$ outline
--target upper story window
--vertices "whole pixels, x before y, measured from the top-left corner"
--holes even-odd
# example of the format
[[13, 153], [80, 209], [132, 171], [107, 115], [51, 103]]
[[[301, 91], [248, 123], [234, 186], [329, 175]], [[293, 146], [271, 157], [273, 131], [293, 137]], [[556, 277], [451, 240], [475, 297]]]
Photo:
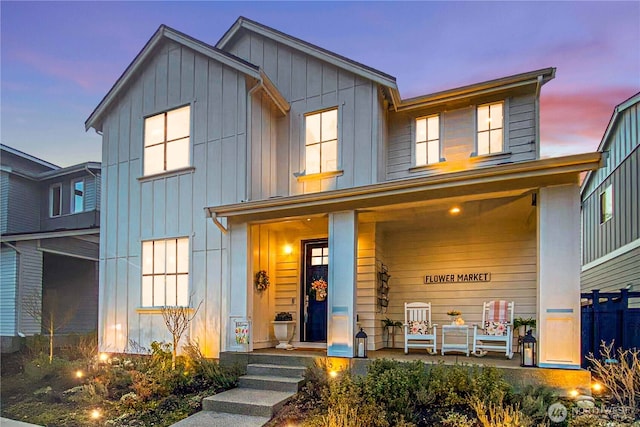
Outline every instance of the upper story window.
[[612, 186], [608, 185], [604, 191], [604, 192], [600, 194], [600, 223], [602, 224], [611, 219], [613, 215], [613, 199]]
[[185, 237], [161, 240], [147, 241], [142, 242], [142, 297], [141, 306], [146, 307], [179, 306], [189, 306], [189, 239]]
[[415, 151], [416, 157], [416, 166], [419, 166], [436, 163], [440, 161], [440, 136], [439, 115], [431, 115], [433, 116], [424, 117], [416, 119], [416, 147]]
[[71, 213], [79, 213], [84, 211], [84, 179], [72, 181], [71, 186], [72, 193], [71, 196]]
[[144, 127], [144, 176], [182, 168], [190, 166], [190, 105], [145, 118]]
[[307, 175], [311, 174], [335, 171], [337, 170], [338, 118], [338, 111], [336, 107], [335, 109], [309, 114], [305, 116], [305, 130], [306, 134], [305, 143], [305, 170]]
[[477, 107], [477, 155], [484, 155], [498, 153], [504, 151], [503, 144], [503, 112], [504, 102], [495, 103], [482, 105]]
[[62, 215], [62, 187], [60, 183], [57, 183], [50, 186], [49, 195], [49, 213], [50, 217], [56, 217]]

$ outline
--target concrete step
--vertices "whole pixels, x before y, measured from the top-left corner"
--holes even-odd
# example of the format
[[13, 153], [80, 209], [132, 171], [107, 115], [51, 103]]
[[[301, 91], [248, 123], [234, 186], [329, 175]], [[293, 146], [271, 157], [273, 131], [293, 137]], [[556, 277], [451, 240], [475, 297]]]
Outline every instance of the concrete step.
[[317, 358], [316, 356], [304, 355], [294, 356], [296, 355], [283, 355], [263, 353], [250, 353], [248, 357], [248, 363], [253, 364], [267, 364], [291, 366], [312, 366]]
[[172, 425], [171, 427], [250, 427], [262, 427], [271, 419], [268, 417], [252, 416], [206, 411], [201, 411], [188, 417]]
[[282, 377], [302, 378], [306, 369], [304, 366], [291, 366], [267, 364], [249, 364], [247, 367], [247, 375], [269, 376]]
[[299, 391], [300, 387], [304, 380], [299, 377], [285, 377], [258, 375], [245, 375], [239, 378], [239, 388], [248, 388], [262, 390], [269, 390], [291, 392], [295, 393]]
[[295, 393], [269, 390], [260, 390], [245, 388], [235, 388], [216, 395], [204, 398], [202, 404], [204, 411], [212, 411], [252, 416], [265, 417], [271, 418]]

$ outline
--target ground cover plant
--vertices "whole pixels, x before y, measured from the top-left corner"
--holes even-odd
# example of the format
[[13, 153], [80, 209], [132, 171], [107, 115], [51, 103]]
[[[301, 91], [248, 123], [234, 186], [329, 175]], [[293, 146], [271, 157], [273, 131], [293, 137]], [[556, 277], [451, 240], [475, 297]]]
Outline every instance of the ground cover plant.
[[172, 345], [155, 342], [145, 355], [111, 355], [103, 359], [98, 354], [94, 336], [56, 353], [50, 364], [46, 342], [39, 337], [30, 338], [21, 352], [2, 357], [1, 413], [4, 417], [46, 426], [66, 427], [83, 426], [168, 426], [200, 410], [202, 398], [236, 386], [238, 369], [225, 369], [214, 360], [204, 358], [197, 345], [187, 345], [182, 355], [175, 360], [175, 369], [172, 369]]
[[[311, 427], [407, 427], [411, 426], [458, 427], [599, 426], [616, 427], [640, 426], [640, 421], [611, 419], [607, 417], [588, 414], [572, 399], [562, 399], [549, 388], [528, 386], [516, 392], [504, 379], [498, 368], [461, 365], [426, 364], [420, 361], [407, 362], [379, 359], [372, 362], [366, 376], [356, 376], [344, 370], [334, 378], [330, 376], [325, 363], [319, 363], [306, 371], [305, 384], [299, 394], [277, 414], [269, 424], [270, 427], [295, 425]], [[549, 419], [548, 408], [552, 403], [561, 403], [568, 409], [566, 420], [555, 424]], [[598, 400], [595, 405], [605, 405], [607, 400]]]

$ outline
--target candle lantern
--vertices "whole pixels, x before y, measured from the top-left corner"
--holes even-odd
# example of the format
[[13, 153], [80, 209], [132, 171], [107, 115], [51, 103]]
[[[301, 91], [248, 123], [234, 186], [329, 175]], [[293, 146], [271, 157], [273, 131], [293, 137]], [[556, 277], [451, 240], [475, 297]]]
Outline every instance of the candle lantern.
[[367, 335], [361, 327], [360, 330], [355, 336], [356, 346], [356, 356], [354, 357], [361, 358], [367, 358]]
[[537, 342], [536, 338], [532, 335], [532, 331], [528, 330], [526, 334], [522, 339], [520, 348], [521, 352], [521, 367], [536, 367], [537, 347]]

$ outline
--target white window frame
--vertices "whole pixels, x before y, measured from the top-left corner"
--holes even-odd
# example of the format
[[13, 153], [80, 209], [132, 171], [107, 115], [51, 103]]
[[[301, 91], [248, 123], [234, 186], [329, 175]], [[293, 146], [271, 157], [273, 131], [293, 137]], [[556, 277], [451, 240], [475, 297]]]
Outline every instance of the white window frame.
[[[142, 145], [143, 155], [142, 176], [151, 176], [173, 171], [176, 171], [191, 167], [192, 163], [192, 155], [193, 113], [193, 108], [191, 104], [187, 104], [166, 110], [143, 117], [143, 138]], [[167, 117], [169, 113], [179, 110], [184, 108], [188, 108], [189, 117], [188, 130], [188, 135], [184, 135], [167, 141]], [[173, 168], [167, 168], [167, 148], [168, 144], [184, 139], [188, 137], [187, 146], [187, 163]], [[158, 117], [159, 116], [164, 116], [164, 135], [162, 141], [146, 145], [147, 124], [147, 120]], [[149, 148], [163, 146], [163, 162], [162, 169], [150, 172], [145, 172], [148, 159], [147, 151]]]
[[[475, 152], [477, 156], [488, 156], [505, 153], [507, 152], [507, 125], [506, 127], [507, 120], [505, 120], [508, 112], [508, 108], [506, 100], [501, 100], [492, 102], [476, 105], [475, 112]], [[479, 131], [479, 125], [478, 112], [481, 107], [490, 107], [497, 104], [502, 104], [502, 121], [500, 127], [490, 128], [484, 131]], [[502, 132], [501, 151], [491, 151], [491, 145], [489, 141], [489, 151], [485, 153], [480, 153], [479, 146], [479, 139], [478, 137], [480, 133], [488, 133], [492, 130], [496, 130], [501, 128]]]
[[[141, 264], [140, 268], [141, 276], [141, 284], [140, 307], [145, 309], [152, 308], [160, 308], [164, 306], [175, 307], [189, 307], [190, 303], [191, 277], [191, 242], [189, 237], [183, 236], [177, 237], [146, 240], [141, 242]], [[155, 244], [165, 244], [170, 241], [175, 242], [176, 246], [176, 256], [178, 251], [178, 241], [186, 242], [186, 247], [182, 248], [187, 250], [186, 271], [180, 269], [178, 256], [174, 259], [175, 272], [167, 272], [168, 266], [168, 258], [164, 252], [164, 264], [161, 268], [156, 266]], [[175, 277], [175, 299], [170, 301], [166, 299], [172, 295], [168, 294], [167, 277]], [[145, 250], [146, 245], [151, 243], [153, 252], [151, 253], [152, 271], [150, 272], [146, 271], [147, 265], [147, 261], [145, 257], [149, 255]], [[180, 295], [178, 277], [186, 277], [186, 295]], [[163, 278], [162, 283], [158, 284], [162, 287], [163, 297], [156, 296], [156, 287], [155, 278]], [[150, 291], [150, 301], [147, 301], [148, 296]], [[144, 278], [152, 278], [150, 282]], [[156, 304], [156, 302], [164, 302], [164, 304]]]
[[[49, 186], [49, 217], [53, 218], [56, 217], [61, 217], [63, 209], [62, 184], [60, 183], [56, 183]], [[54, 196], [54, 189], [58, 187], [59, 193], [58, 201], [59, 205], [59, 212], [56, 214], [54, 214], [54, 204], [53, 200]]]
[[[330, 174], [342, 171], [341, 170], [340, 146], [342, 138], [340, 134], [341, 130], [341, 109], [337, 106], [334, 107], [311, 111], [304, 114], [303, 119], [302, 131], [303, 161], [305, 173], [306, 176], [313, 175]], [[322, 170], [322, 158], [320, 158], [320, 172], [310, 172], [308, 171], [306, 131], [307, 131], [307, 120], [310, 116], [319, 115], [330, 111], [336, 111], [336, 154], [335, 152], [336, 160], [336, 166], [332, 169]], [[334, 140], [322, 140], [322, 136], [320, 141], [316, 143], [320, 146], [320, 151], [322, 151], [322, 145], [330, 142]], [[320, 124], [320, 128], [322, 129], [322, 124]], [[316, 144], [308, 144], [312, 146]]]
[[[412, 164], [416, 167], [426, 167], [442, 162], [442, 133], [443, 135], [442, 116], [439, 112], [434, 114], [430, 114], [414, 118], [412, 125], [412, 137], [413, 141], [412, 148]], [[428, 118], [438, 117], [438, 132], [437, 139], [429, 139], [428, 128]], [[417, 134], [418, 136], [418, 126], [417, 122], [422, 119], [427, 119], [427, 139], [424, 141], [418, 141]], [[429, 163], [428, 148], [429, 142], [433, 141], [437, 140], [438, 146], [438, 151], [437, 160]], [[418, 143], [425, 143], [426, 145], [427, 163], [418, 163], [418, 151], [417, 149]]]
[[[71, 181], [71, 185], [70, 208], [70, 214], [80, 213], [85, 211], [86, 199], [85, 201], [86, 195], [86, 183], [84, 177], [79, 179], [75, 179]], [[82, 182], [82, 205], [79, 210], [76, 209], [75, 192], [76, 191], [75, 186], [77, 182]]]
[[613, 218], [614, 212], [614, 200], [613, 189], [611, 183], [600, 193], [599, 200], [599, 210], [600, 224], [604, 224]]

